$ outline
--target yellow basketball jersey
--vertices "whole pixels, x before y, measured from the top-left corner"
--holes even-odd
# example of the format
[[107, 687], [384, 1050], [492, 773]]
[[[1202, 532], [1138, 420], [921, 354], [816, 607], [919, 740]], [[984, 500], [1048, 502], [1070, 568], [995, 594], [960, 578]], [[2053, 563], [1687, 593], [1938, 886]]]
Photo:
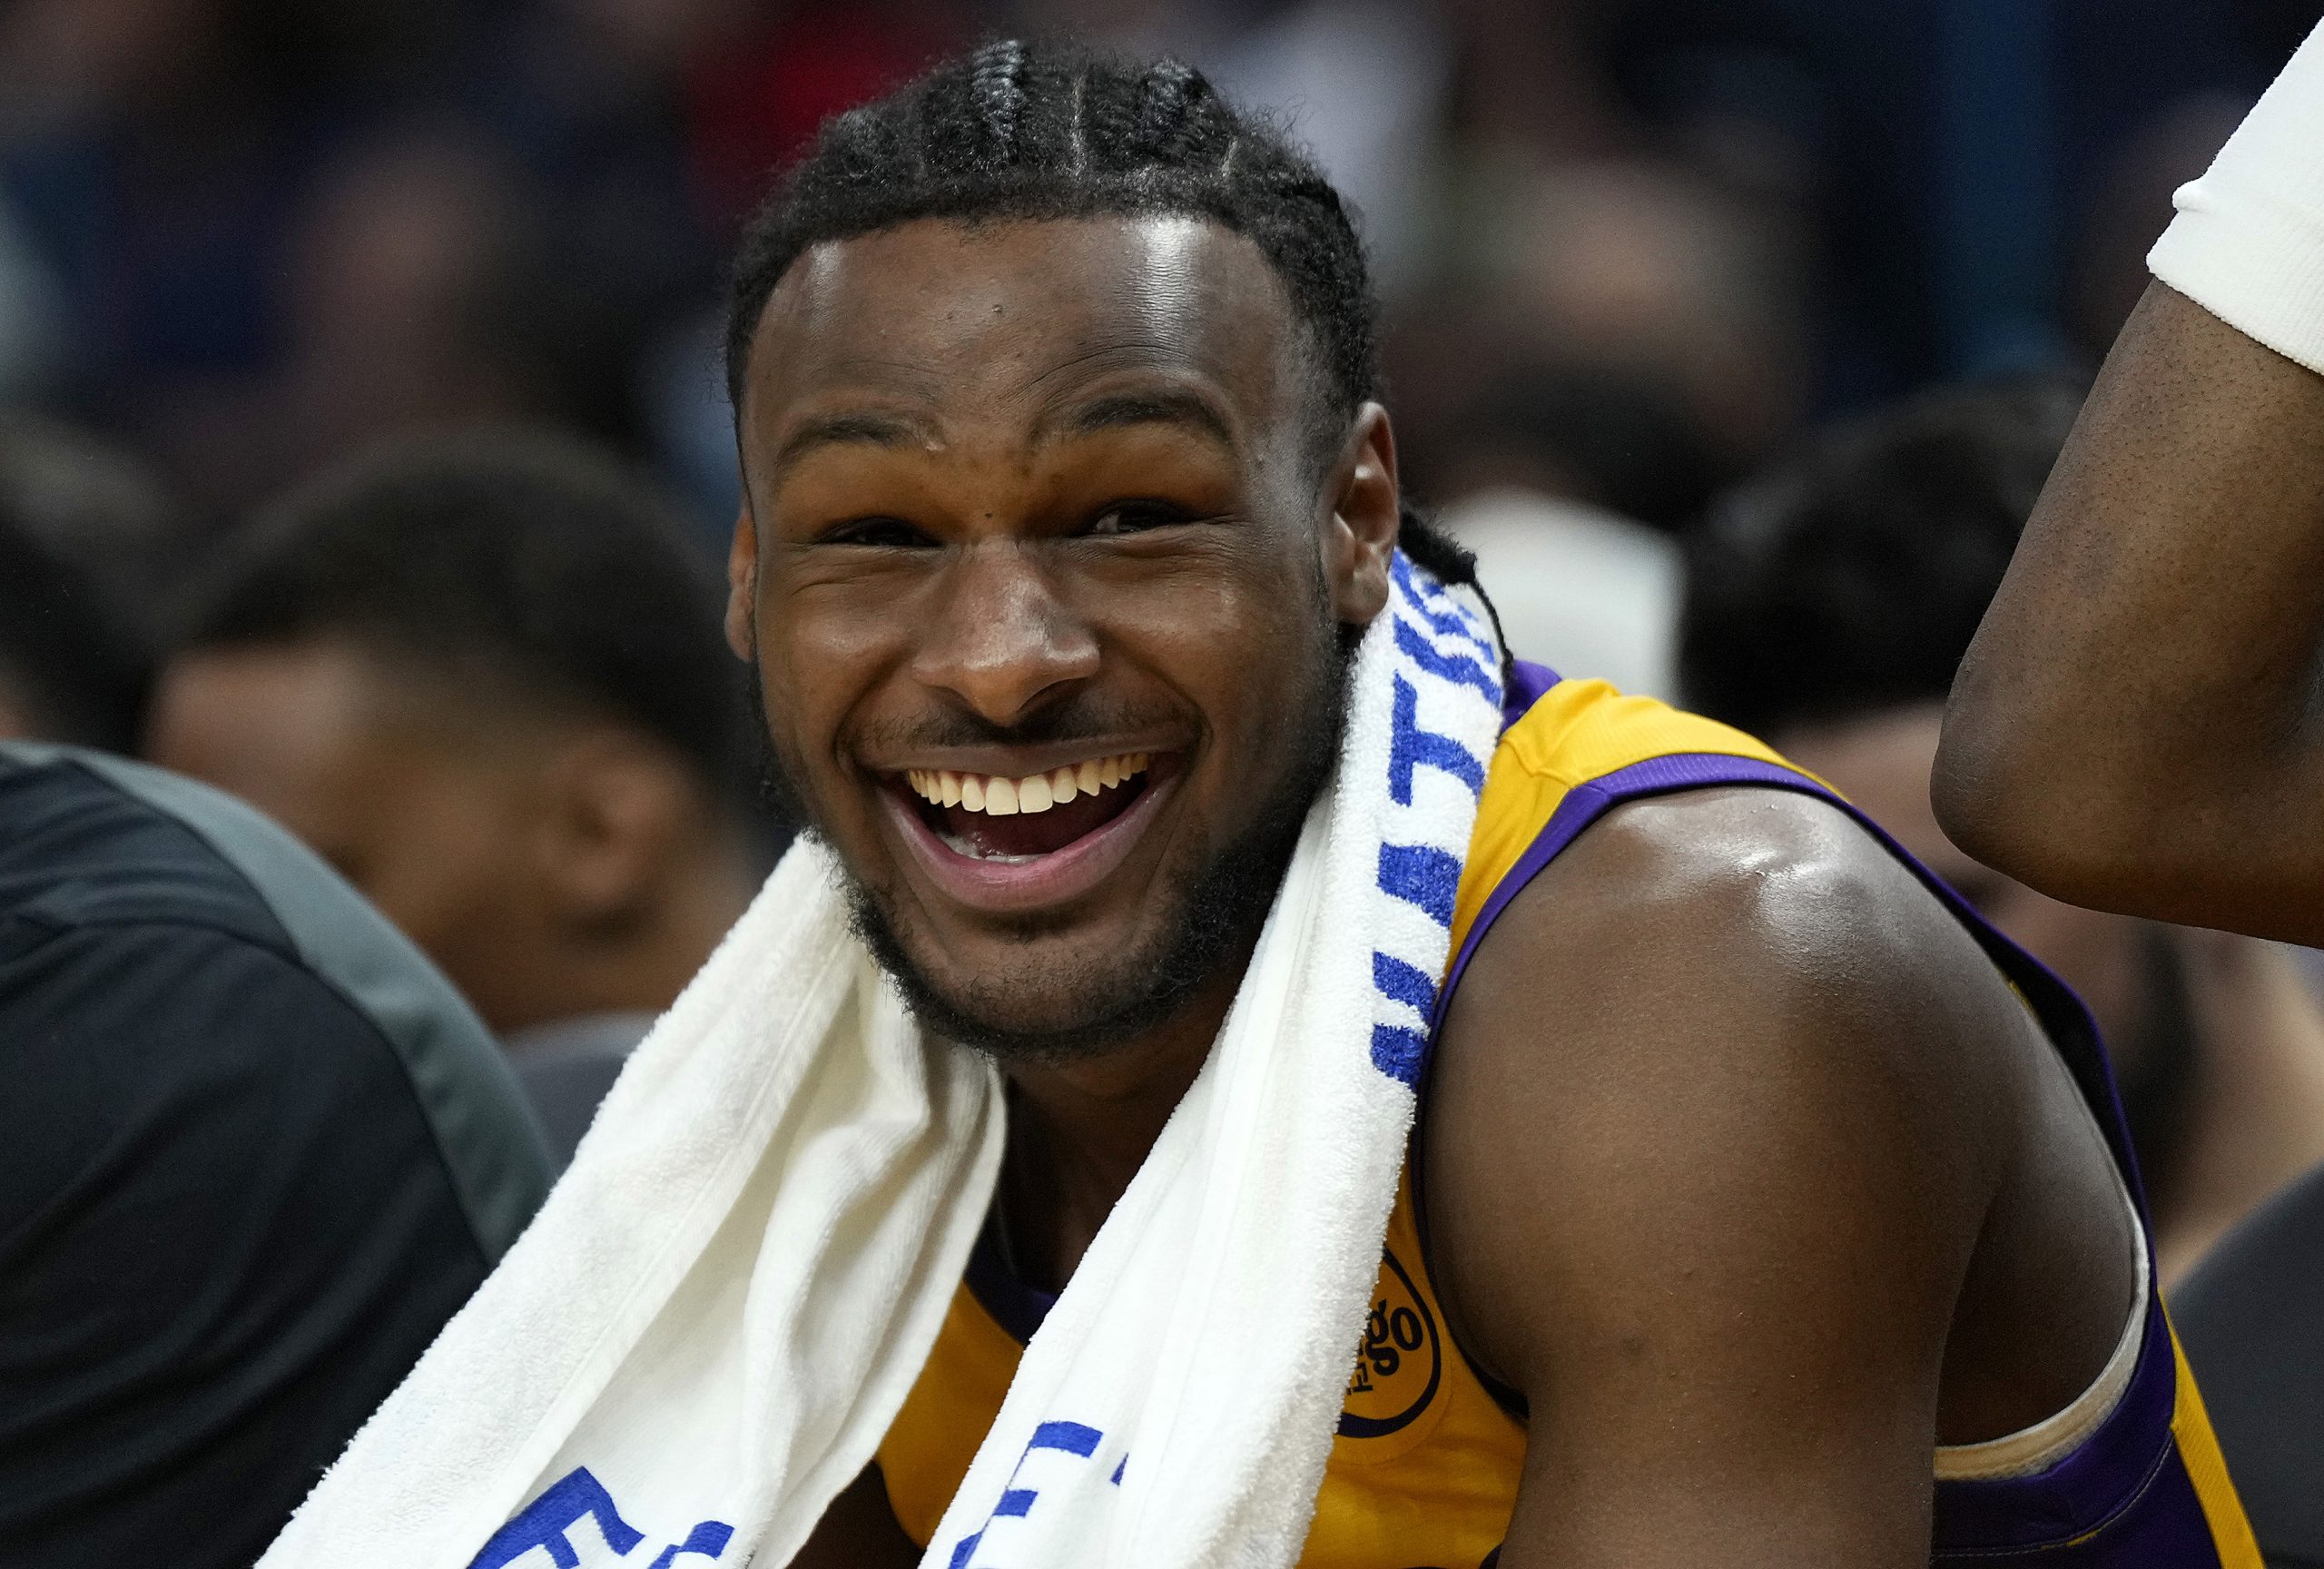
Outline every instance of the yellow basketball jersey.
[[[1424, 1261], [1408, 1166], [1389, 1225], [1372, 1308], [1356, 1357], [1300, 1569], [1472, 1569], [1490, 1561], [1507, 1532], [1525, 1454], [1525, 1422], [1489, 1389], [1451, 1339]], [[2260, 1569], [2260, 1558], [2159, 1305], [2152, 1308], [2132, 1389], [2085, 1444], [2038, 1476], [1937, 1483], [1932, 1562], [2072, 1569], [2135, 1564], [2161, 1569]], [[1854, 810], [1747, 735], [1592, 681], [1560, 681], [1541, 667], [1519, 664], [1508, 725], [1491, 764], [1456, 900], [1446, 996], [1502, 907], [1592, 821], [1622, 801], [1691, 788], [1742, 784], [1805, 791]], [[928, 1361], [878, 1455], [897, 1521], [925, 1546], [998, 1411], [1046, 1300], [1013, 1281], [981, 1242]], [[1995, 934], [1933, 877], [1928, 882], [2035, 1009], [2096, 1110], [2135, 1195], [2136, 1179], [2097, 1038], [2072, 994]], [[1738, 1558], [1765, 1562], [1775, 1544], [1738, 1543]]]

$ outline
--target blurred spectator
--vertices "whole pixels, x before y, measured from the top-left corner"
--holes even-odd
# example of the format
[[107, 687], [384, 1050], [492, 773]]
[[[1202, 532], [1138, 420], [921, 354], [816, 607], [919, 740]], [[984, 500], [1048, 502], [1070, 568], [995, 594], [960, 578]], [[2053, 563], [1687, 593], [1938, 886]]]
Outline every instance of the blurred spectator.
[[0, 1162], [0, 1560], [17, 1569], [108, 1564], [236, 1569], [253, 1561], [337, 1453], [502, 1256], [545, 1195], [550, 1169], [540, 1135], [483, 1027], [419, 954], [312, 856], [248, 809], [192, 783], [97, 753], [0, 741], [0, 1046], [5, 1048], [8, 1131]]
[[0, 507], [30, 536], [88, 577], [117, 621], [149, 641], [178, 596], [200, 543], [181, 498], [154, 468], [127, 449], [71, 426], [33, 415], [0, 410]]
[[1787, 433], [1802, 402], [1804, 371], [1798, 281], [1780, 214], [1748, 208], [1679, 166], [1640, 160], [1558, 168], [1535, 176], [1518, 190], [1483, 240], [1492, 309], [1502, 326], [1552, 363], [1598, 367], [1664, 390], [1687, 410], [1718, 451], [1748, 459]]
[[1507, 642], [1517, 656], [1546, 664], [1565, 676], [1604, 678], [1626, 692], [1669, 698], [1673, 695], [1672, 649], [1680, 575], [1679, 551], [1668, 538], [1627, 518], [1589, 506], [1514, 488], [1475, 494], [1441, 511], [1437, 521], [1477, 557], [1480, 580], [1491, 598]]
[[237, 542], [164, 670], [149, 738], [153, 758], [241, 794], [320, 851], [443, 968], [501, 1036], [561, 1155], [567, 1155], [627, 1053], [738, 916], [754, 883], [742, 669], [723, 643], [720, 584], [685, 544], [659, 498], [590, 449], [551, 437], [482, 436], [398, 445], [340, 469], [287, 498]]
[[141, 465], [77, 432], [28, 418], [0, 415], [0, 736], [32, 736], [124, 752], [134, 748], [151, 687], [153, 629], [163, 602], [163, 574], [182, 562], [177, 514], [168, 496]]
[[1792, 237], [1782, 212], [1748, 209], [1678, 165], [1637, 159], [1482, 176], [1467, 196], [1471, 242], [1431, 283], [1427, 301], [1408, 300], [1386, 345], [1401, 413], [1413, 436], [1413, 472], [1423, 488], [1447, 500], [1524, 462], [1538, 471], [1527, 481], [1676, 530], [1689, 523], [1715, 482], [1745, 469], [1789, 433], [1806, 393], [1804, 310]]
[[[1792, 435], [1803, 413], [1892, 397], [1928, 379], [2092, 354], [2103, 342], [2176, 174], [2200, 163], [2230, 104], [2263, 84], [2315, 10], [2309, 0], [1959, 0], [1937, 6], [1809, 0], [15, 0], [0, 9], [0, 390], [143, 444], [202, 504], [222, 515], [382, 435], [487, 418], [558, 422], [661, 465], [709, 534], [732, 521], [733, 477], [717, 457], [723, 410], [705, 344], [724, 232], [822, 122], [982, 30], [1075, 31], [1099, 43], [1182, 53], [1236, 95], [1285, 113], [1358, 210], [1389, 304], [1385, 335], [1411, 474], [1441, 499], [1494, 481], [1472, 477], [1476, 404], [1512, 377], [1565, 389], [1531, 424], [1564, 427], [1584, 392], [1615, 405], [1640, 455], [1610, 466], [1635, 479], [1686, 451], [1665, 491], [1743, 471]], [[1660, 527], [1682, 527], [1682, 504], [1589, 487], [1570, 494]], [[1605, 419], [1582, 419], [1578, 443], [1605, 456]]]
[[1833, 434], [1725, 503], [1690, 548], [1679, 635], [1680, 690], [1691, 706], [1761, 735], [1861, 804], [1906, 847], [2082, 993], [2109, 1041], [2154, 1219], [2162, 1280], [2172, 1285], [2224, 1229], [2324, 1155], [2324, 1021], [2289, 950], [2247, 939], [2162, 925], [2062, 905], [1969, 860], [1938, 830], [1927, 794], [1945, 693], [2073, 417], [2076, 400], [2057, 389], [2025, 387], [1933, 396]]
[[880, 95], [954, 48], [973, 27], [968, 6], [954, 0], [812, 0], [776, 6], [723, 0], [586, 0], [587, 9], [627, 13], [635, 27], [646, 14], [657, 14], [655, 29], [677, 47], [667, 52], [684, 69], [686, 118], [696, 178], [720, 220], [739, 220], [763, 195], [771, 176], [803, 153], [825, 119]]
[[375, 438], [477, 423], [505, 423], [562, 412], [552, 367], [519, 336], [527, 298], [540, 275], [537, 197], [508, 160], [453, 124], [411, 127], [352, 149], [330, 167], [290, 238], [279, 353], [265, 375], [241, 384], [219, 380], [198, 396], [184, 391], [153, 416], [158, 435], [207, 501], [234, 513], [282, 483]]
[[1492, 382], [1457, 413], [1431, 469], [1431, 488], [1446, 497], [1464, 497], [1476, 490], [1518, 488], [1609, 510], [1674, 536], [1692, 526], [1716, 490], [1737, 476], [1674, 392], [1638, 378], [1579, 365], [1526, 365]]
[[42, 737], [119, 751], [133, 750], [144, 709], [151, 671], [132, 643], [109, 630], [107, 614], [86, 578], [26, 534], [0, 517], [0, 737]]
[[2087, 301], [2068, 302], [2069, 271], [2110, 271], [2113, 257], [2142, 255], [2169, 217], [2167, 183], [2122, 183], [2117, 154], [2206, 97], [2257, 95], [2316, 17], [2314, 0], [1946, 0], [1943, 5], [1866, 4], [1859, 0], [1630, 0], [1601, 36], [1600, 63], [1665, 144], [1758, 202], [1800, 202], [1810, 235], [1820, 407], [1846, 407], [1892, 398], [1932, 380], [2024, 371], [2074, 351], [2102, 351], [2107, 340], [2069, 336]]

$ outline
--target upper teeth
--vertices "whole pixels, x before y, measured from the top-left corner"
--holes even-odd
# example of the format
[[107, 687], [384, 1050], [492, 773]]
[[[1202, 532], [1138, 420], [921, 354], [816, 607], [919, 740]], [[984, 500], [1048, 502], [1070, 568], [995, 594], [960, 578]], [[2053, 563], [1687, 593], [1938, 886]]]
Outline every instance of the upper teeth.
[[1147, 768], [1150, 754], [1134, 753], [1105, 757], [1014, 779], [943, 770], [908, 769], [905, 775], [914, 792], [932, 803], [997, 815], [1038, 813], [1083, 795], [1116, 786]]

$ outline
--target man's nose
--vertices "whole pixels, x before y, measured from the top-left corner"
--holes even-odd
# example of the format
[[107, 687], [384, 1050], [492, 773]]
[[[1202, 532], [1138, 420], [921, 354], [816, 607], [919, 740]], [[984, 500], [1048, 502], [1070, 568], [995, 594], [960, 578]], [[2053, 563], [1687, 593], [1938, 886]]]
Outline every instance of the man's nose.
[[950, 692], [979, 715], [997, 726], [1019, 723], [1051, 698], [1096, 674], [1099, 657], [1098, 642], [1090, 627], [1060, 596], [1034, 549], [1014, 539], [993, 539], [970, 545], [945, 577], [939, 610], [919, 640], [911, 672], [922, 684]]

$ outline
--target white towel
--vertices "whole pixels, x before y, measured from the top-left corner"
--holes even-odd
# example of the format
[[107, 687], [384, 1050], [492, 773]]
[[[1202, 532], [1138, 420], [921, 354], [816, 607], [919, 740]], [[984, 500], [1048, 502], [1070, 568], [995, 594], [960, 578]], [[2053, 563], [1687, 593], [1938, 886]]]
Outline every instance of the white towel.
[[[853, 936], [826, 849], [806, 843], [788, 854], [741, 923], [635, 1055], [542, 1212], [502, 1264], [355, 1439], [261, 1561], [262, 1569], [560, 1569], [788, 1563], [838, 1491], [868, 1465], [927, 1357], [992, 1194], [1004, 1130], [999, 1076], [983, 1057], [922, 1038]], [[1314, 810], [1214, 1051], [1027, 1350], [1007, 1397], [923, 1560], [928, 1569], [1291, 1565], [1301, 1551], [1380, 1263], [1459, 876], [1501, 716], [1500, 653], [1489, 617], [1472, 590], [1442, 587], [1399, 554], [1389, 607], [1361, 641], [1342, 761]]]

